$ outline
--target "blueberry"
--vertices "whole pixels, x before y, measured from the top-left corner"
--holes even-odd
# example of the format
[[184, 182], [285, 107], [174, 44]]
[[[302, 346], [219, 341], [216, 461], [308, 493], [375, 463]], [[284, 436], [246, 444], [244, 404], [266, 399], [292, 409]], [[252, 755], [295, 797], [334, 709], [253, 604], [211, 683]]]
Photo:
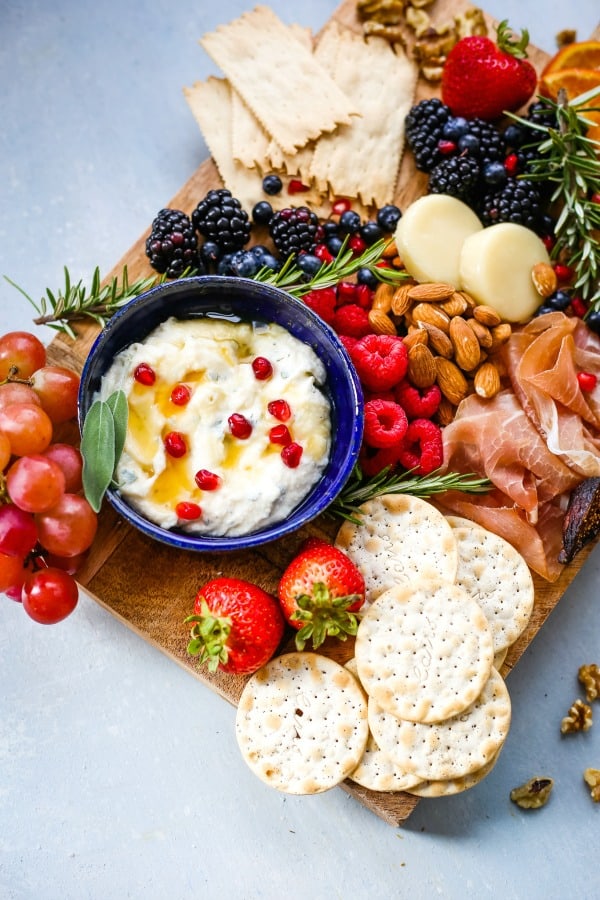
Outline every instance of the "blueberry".
[[260, 267], [259, 263], [252, 251], [246, 251], [242, 250], [234, 253], [230, 263], [231, 268], [234, 274], [240, 277], [245, 277], [252, 278], [258, 271]]
[[233, 255], [232, 253], [228, 253], [223, 255], [219, 261], [217, 267], [217, 275], [231, 275], [232, 273], [231, 262]]
[[326, 243], [327, 248], [334, 257], [337, 256], [341, 249], [343, 244], [343, 240], [339, 236], [335, 235], [330, 237]]
[[495, 161], [487, 164], [486, 165], [483, 170], [483, 178], [486, 183], [495, 187], [501, 187], [507, 182], [507, 172], [502, 162]]
[[520, 147], [525, 142], [525, 132], [523, 128], [516, 124], [510, 124], [504, 131], [504, 137], [508, 146], [514, 148]]
[[479, 139], [475, 135], [467, 133], [459, 138], [458, 145], [458, 150], [461, 152], [465, 151], [476, 153], [479, 151], [480, 145]]
[[561, 290], [557, 290], [545, 300], [545, 304], [554, 310], [565, 311], [569, 306], [571, 302], [571, 296], [567, 291]]
[[444, 126], [442, 133], [445, 139], [456, 142], [469, 131], [469, 123], [464, 117], [451, 117]]
[[585, 322], [589, 329], [596, 334], [600, 334], [600, 310], [592, 310], [586, 315]]
[[203, 262], [207, 267], [217, 264], [221, 255], [221, 251], [217, 243], [210, 241], [205, 241], [200, 248], [200, 255]]
[[366, 267], [362, 267], [357, 272], [356, 276], [358, 284], [363, 284], [370, 288], [375, 289], [380, 282], [370, 269]]
[[401, 217], [401, 211], [396, 205], [388, 204], [379, 209], [376, 219], [378, 225], [382, 228], [384, 232], [391, 233], [394, 231], [397, 223]]
[[360, 215], [355, 211], [351, 210], [347, 210], [340, 215], [339, 226], [341, 232], [347, 234], [353, 234], [357, 232], [361, 225], [361, 220]]
[[297, 256], [296, 263], [303, 273], [310, 275], [314, 275], [318, 273], [323, 263], [318, 257], [313, 254], [307, 253], [302, 253]]
[[268, 268], [274, 271], [278, 271], [281, 268], [279, 260], [269, 253], [265, 253], [260, 259], [260, 267]]
[[383, 236], [383, 231], [377, 223], [373, 221], [368, 221], [363, 224], [359, 230], [359, 234], [366, 244], [370, 245], [381, 239]]
[[540, 216], [539, 223], [539, 230], [540, 234], [550, 236], [554, 234], [555, 225], [555, 221], [550, 215], [545, 214]]
[[265, 254], [270, 253], [269, 249], [265, 245], [261, 244], [257, 244], [252, 247], [249, 250], [253, 255], [256, 259], [260, 261]]
[[537, 309], [535, 313], [536, 316], [540, 316], [550, 312], [556, 311], [552, 307], [546, 304], [541, 304]]
[[338, 234], [338, 223], [333, 220], [326, 220], [322, 225], [323, 232], [326, 240], [330, 237]]
[[262, 186], [265, 193], [269, 195], [278, 195], [282, 189], [282, 181], [280, 177], [274, 174], [264, 176]]
[[267, 201], [261, 201], [256, 203], [252, 210], [252, 219], [257, 224], [268, 225], [273, 215], [273, 210], [271, 204]]

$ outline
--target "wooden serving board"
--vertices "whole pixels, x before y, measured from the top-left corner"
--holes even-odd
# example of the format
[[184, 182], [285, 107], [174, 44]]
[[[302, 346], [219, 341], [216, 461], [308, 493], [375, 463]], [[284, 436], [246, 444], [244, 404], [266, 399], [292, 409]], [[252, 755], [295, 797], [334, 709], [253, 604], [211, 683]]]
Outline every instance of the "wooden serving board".
[[[275, 593], [281, 572], [310, 533], [332, 540], [340, 523], [325, 515], [299, 532], [252, 551], [198, 554], [177, 550], [154, 542], [125, 523], [106, 503], [100, 513], [98, 535], [83, 569], [78, 574], [78, 581], [104, 608], [232, 704], [237, 703], [246, 679], [224, 673], [211, 674], [199, 670], [195, 661], [187, 655], [188, 626], [182, 623], [192, 611], [194, 598], [199, 588], [209, 579], [222, 574], [250, 580]], [[537, 602], [528, 628], [508, 654], [503, 671], [508, 674], [543, 624], [589, 555], [589, 546], [562, 573], [557, 582], [551, 584], [534, 575]], [[341, 786], [388, 823], [398, 826], [408, 817], [419, 799], [404, 793], [389, 794], [369, 791], [348, 781]], [[191, 212], [208, 191], [223, 184], [211, 159], [205, 161], [167, 205]], [[51, 360], [80, 370], [98, 330], [94, 325], [80, 325], [75, 343], [63, 335], [58, 335], [47, 350]], [[426, 175], [415, 170], [410, 154], [405, 154], [399, 177], [396, 203], [403, 208], [425, 191]], [[125, 254], [107, 277], [120, 276], [126, 263], [130, 280], [154, 274], [145, 255], [146, 232]], [[463, 0], [439, 0], [432, 9], [435, 18], [443, 20], [470, 6]], [[332, 17], [345, 25], [360, 31], [353, 0], [345, 0]], [[344, 663], [353, 654], [352, 641], [346, 643], [328, 642], [322, 651]], [[417, 99], [434, 94], [431, 84], [419, 82]], [[545, 58], [544, 53], [534, 49], [530, 57], [539, 69]], [[294, 649], [292, 635], [281, 651]]]

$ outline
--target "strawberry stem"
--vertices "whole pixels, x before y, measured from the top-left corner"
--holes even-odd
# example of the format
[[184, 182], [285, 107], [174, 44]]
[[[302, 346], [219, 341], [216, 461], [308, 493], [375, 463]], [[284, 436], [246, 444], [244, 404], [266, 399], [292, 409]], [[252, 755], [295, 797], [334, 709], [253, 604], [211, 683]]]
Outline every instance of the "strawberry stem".
[[199, 657], [199, 663], [206, 663], [210, 673], [216, 672], [220, 664], [226, 664], [228, 660], [228, 653], [227, 642], [231, 629], [232, 622], [229, 617], [213, 615], [205, 600], [202, 600], [200, 614], [190, 616], [185, 619], [185, 623], [193, 623], [191, 630], [191, 639], [188, 644], [187, 651], [190, 655]]
[[529, 42], [529, 33], [527, 29], [523, 29], [519, 38], [508, 25], [508, 20], [503, 20], [497, 27], [497, 44], [500, 50], [518, 59], [527, 59], [527, 49]]
[[352, 594], [341, 596], [333, 596], [328, 588], [323, 582], [314, 582], [311, 595], [306, 594], [298, 595], [295, 599], [297, 608], [290, 618], [295, 621], [304, 623], [302, 628], [298, 631], [295, 641], [298, 650], [303, 650], [307, 642], [311, 639], [313, 648], [317, 649], [327, 637], [336, 637], [340, 640], [346, 640], [349, 635], [355, 635], [358, 627], [357, 617], [347, 610], [361, 599], [361, 594]]

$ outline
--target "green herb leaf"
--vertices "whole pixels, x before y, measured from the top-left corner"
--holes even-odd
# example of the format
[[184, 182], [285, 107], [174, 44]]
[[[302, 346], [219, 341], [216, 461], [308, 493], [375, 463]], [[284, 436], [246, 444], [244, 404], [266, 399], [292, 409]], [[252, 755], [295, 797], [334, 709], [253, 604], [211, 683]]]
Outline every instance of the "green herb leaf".
[[80, 448], [83, 459], [83, 471], [82, 475], [84, 492], [86, 498], [96, 513], [100, 511], [102, 500], [107, 488], [111, 483], [116, 462], [115, 451], [115, 422], [112, 410], [108, 403], [97, 399], [89, 409], [84, 421]]
[[110, 395], [106, 401], [112, 413], [114, 422], [114, 467], [118, 464], [124, 447], [127, 429], [128, 417], [128, 406], [126, 394], [123, 390], [117, 390]]

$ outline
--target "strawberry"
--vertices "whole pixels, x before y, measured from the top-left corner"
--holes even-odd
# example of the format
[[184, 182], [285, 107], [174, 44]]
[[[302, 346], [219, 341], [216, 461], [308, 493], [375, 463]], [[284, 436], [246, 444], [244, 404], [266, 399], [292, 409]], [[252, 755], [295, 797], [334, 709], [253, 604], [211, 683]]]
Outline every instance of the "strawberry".
[[517, 110], [532, 96], [537, 84], [537, 74], [531, 63], [527, 61], [526, 49], [529, 39], [528, 31], [524, 29], [519, 40], [515, 40], [506, 20], [497, 26], [497, 43], [484, 36], [470, 36], [460, 39], [448, 54], [443, 71], [441, 89], [443, 102], [450, 108], [453, 115], [473, 119], [495, 120], [504, 112]]
[[346, 641], [347, 636], [356, 634], [358, 622], [354, 613], [363, 605], [365, 597], [365, 586], [362, 574], [345, 553], [319, 538], [309, 538], [285, 570], [279, 582], [278, 595], [285, 619], [298, 631], [295, 642], [298, 650], [302, 650], [310, 638], [314, 649], [318, 648], [329, 635]]
[[210, 580], [202, 587], [196, 596], [194, 606], [194, 614], [186, 619], [186, 623], [192, 623], [191, 638], [187, 648], [189, 655], [198, 656], [201, 663], [206, 663], [210, 672], [221, 671], [239, 674], [248, 674], [257, 670], [273, 656], [282, 638], [285, 624], [281, 609], [276, 598], [253, 583], [234, 578], [223, 577]]

